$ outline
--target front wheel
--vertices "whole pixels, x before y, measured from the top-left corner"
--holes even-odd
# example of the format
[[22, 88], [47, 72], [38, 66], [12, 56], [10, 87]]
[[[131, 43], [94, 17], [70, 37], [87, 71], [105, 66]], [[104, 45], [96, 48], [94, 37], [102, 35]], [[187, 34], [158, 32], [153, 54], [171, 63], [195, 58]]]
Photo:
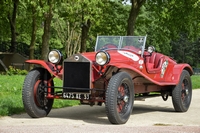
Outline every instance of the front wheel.
[[188, 72], [189, 71], [183, 70], [178, 84], [173, 88], [172, 93], [172, 100], [175, 111], [180, 112], [186, 112], [188, 109], [190, 105], [192, 97], [192, 85], [190, 75]]
[[[52, 80], [49, 84], [48, 81], [51, 77], [50, 73], [45, 69], [43, 68], [37, 68], [32, 70], [31, 70], [26, 77], [24, 81], [22, 92], [22, 98], [24, 107], [27, 113], [30, 117], [36, 118], [43, 117], [47, 116], [52, 108], [52, 107], [54, 100], [55, 99], [48, 99], [44, 96], [47, 94], [47, 88], [44, 86], [54, 86]], [[51, 93], [53, 94], [54, 93], [54, 89], [51, 89]]]
[[113, 76], [112, 76], [109, 82], [106, 93], [105, 107], [106, 107], [107, 116], [109, 120], [112, 124], [123, 124], [127, 122], [129, 118], [133, 108], [134, 99], [134, 95], [133, 84], [132, 80], [129, 74], [125, 72], [120, 72]]

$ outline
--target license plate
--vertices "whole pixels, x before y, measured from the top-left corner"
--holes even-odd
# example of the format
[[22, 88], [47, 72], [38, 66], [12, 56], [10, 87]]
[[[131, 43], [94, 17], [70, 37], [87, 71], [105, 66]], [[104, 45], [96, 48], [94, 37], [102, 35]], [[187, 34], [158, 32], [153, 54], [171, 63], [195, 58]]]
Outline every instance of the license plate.
[[85, 100], [89, 100], [90, 98], [90, 94], [86, 94], [72, 93], [65, 93], [64, 91], [63, 96], [63, 98], [68, 99], [76, 99]]

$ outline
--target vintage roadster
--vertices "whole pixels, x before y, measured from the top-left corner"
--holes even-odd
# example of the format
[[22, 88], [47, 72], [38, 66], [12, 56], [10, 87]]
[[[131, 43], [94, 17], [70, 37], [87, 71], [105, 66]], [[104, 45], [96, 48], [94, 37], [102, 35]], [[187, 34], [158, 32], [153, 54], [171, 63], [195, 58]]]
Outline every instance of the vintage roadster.
[[[147, 36], [98, 36], [96, 42], [95, 51], [75, 54], [63, 60], [62, 54], [57, 50], [50, 51], [48, 55], [48, 61], [38, 60], [26, 60], [27, 63], [40, 65], [29, 72], [24, 81], [22, 93], [22, 98], [24, 107], [29, 116], [35, 118], [44, 117], [48, 115], [52, 107], [54, 99], [67, 99], [80, 100], [80, 104], [95, 105], [101, 105], [104, 103], [108, 119], [113, 124], [123, 124], [127, 122], [132, 112], [134, 101], [137, 98], [142, 96], [149, 97], [156, 94], [160, 95], [164, 100], [168, 100], [168, 96], [172, 96], [172, 101], [175, 111], [180, 112], [186, 112], [190, 106], [192, 95], [192, 89], [191, 76], [193, 73], [191, 66], [187, 64], [177, 64], [176, 61], [169, 57], [160, 53], [156, 52], [154, 46], [145, 47]], [[60, 78], [63, 82], [63, 86], [54, 86], [53, 78]]]

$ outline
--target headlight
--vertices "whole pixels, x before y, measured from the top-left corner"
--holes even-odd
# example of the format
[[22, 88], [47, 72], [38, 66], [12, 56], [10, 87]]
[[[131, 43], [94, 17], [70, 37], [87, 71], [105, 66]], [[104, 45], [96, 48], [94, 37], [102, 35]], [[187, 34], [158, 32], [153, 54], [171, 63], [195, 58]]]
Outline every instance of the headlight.
[[48, 56], [48, 60], [52, 63], [56, 64], [60, 63], [60, 62], [62, 58], [62, 54], [57, 50], [53, 50], [49, 52]]
[[99, 51], [96, 55], [95, 57], [96, 61], [99, 65], [104, 65], [108, 63], [109, 63], [110, 59], [110, 56], [107, 52], [103, 51]]
[[150, 53], [153, 53], [155, 51], [155, 47], [153, 46], [149, 46], [147, 51]]

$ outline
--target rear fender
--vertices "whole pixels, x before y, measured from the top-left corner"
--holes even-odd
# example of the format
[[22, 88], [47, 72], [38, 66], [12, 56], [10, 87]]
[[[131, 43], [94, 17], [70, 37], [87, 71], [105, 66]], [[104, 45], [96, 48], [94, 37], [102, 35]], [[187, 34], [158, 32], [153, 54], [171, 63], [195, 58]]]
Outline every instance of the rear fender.
[[40, 65], [46, 69], [47, 69], [47, 71], [56, 77], [60, 79], [62, 79], [62, 73], [63, 71], [62, 66], [53, 64], [49, 62], [42, 60], [28, 60], [24, 62], [31, 64], [35, 64]]
[[[181, 74], [184, 69], [188, 71], [191, 74], [189, 75], [193, 75], [193, 71], [190, 65], [186, 64], [177, 64], [169, 71], [168, 70], [168, 74], [167, 74], [167, 71], [165, 75], [166, 75], [170, 75], [169, 74], [170, 73], [171, 76], [169, 77], [171, 77], [170, 80], [167, 80], [166, 78], [165, 82], [160, 82], [151, 78], [143, 73], [138, 69], [128, 64], [114, 63], [116, 64], [110, 64], [108, 65], [113, 66], [118, 68], [122, 68], [129, 69], [136, 72], [150, 81], [156, 84], [161, 86], [170, 85], [175, 85], [179, 83], [179, 81]], [[149, 75], [151, 75], [150, 73]], [[154, 73], [153, 75], [155, 75]]]
[[175, 84], [178, 84], [180, 79], [181, 74], [183, 70], [187, 70], [192, 77], [193, 73], [193, 70], [190, 65], [186, 64], [176, 64], [173, 69], [172, 74], [173, 72], [173, 81], [177, 83]]

